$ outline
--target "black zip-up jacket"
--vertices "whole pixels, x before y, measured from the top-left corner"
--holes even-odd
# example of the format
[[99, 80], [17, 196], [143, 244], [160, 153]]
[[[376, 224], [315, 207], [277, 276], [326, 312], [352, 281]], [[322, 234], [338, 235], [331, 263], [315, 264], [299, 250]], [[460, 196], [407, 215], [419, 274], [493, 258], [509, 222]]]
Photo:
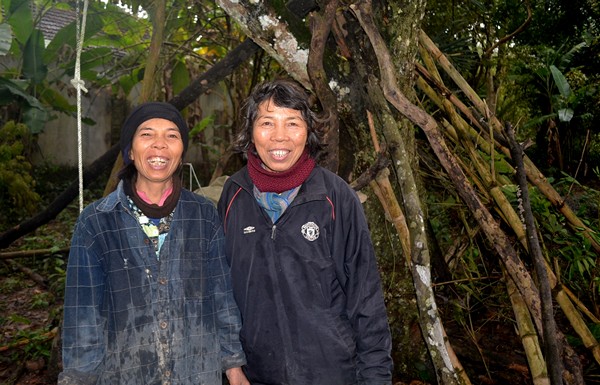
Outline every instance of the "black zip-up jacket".
[[391, 339], [375, 256], [363, 209], [354, 191], [340, 177], [317, 165], [289, 207], [275, 223], [257, 203], [253, 194], [253, 184], [245, 167], [227, 180], [218, 206], [225, 230], [227, 259], [230, 263], [234, 295], [242, 315], [241, 339], [247, 358], [246, 374], [253, 385], [269, 384], [286, 385], [377, 385], [390, 384], [393, 365], [391, 357]]

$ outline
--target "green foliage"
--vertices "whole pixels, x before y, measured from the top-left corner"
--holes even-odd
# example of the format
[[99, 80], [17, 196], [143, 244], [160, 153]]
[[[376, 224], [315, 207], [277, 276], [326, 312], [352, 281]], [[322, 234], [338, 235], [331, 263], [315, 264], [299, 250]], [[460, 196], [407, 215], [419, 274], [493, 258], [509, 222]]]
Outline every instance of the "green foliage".
[[22, 110], [22, 122], [27, 125], [32, 133], [38, 133], [42, 131], [44, 125], [48, 118], [48, 115], [45, 109], [38, 99], [28, 94], [26, 90], [22, 87], [27, 85], [21, 81], [8, 79], [6, 78], [0, 77], [0, 106], [5, 106], [18, 104]]
[[8, 217], [22, 218], [24, 215], [31, 214], [36, 210], [40, 197], [35, 190], [35, 182], [30, 174], [32, 166], [24, 156], [26, 144], [30, 142], [30, 135], [26, 126], [22, 124], [16, 124], [11, 121], [4, 125], [0, 130], [0, 201], [11, 202], [5, 209]]
[[28, 340], [29, 343], [24, 346], [25, 355], [27, 360], [34, 360], [40, 358], [50, 358], [52, 346], [52, 341], [48, 339], [47, 334], [49, 330], [46, 328], [35, 330], [28, 330], [26, 329], [18, 332], [16, 338], [23, 340]]
[[44, 265], [44, 270], [48, 272], [48, 280], [50, 283], [50, 289], [52, 293], [54, 293], [53, 299], [59, 298], [63, 298], [66, 278], [66, 264], [65, 259], [57, 255], [56, 255], [46, 259]]
[[49, 307], [51, 303], [53, 303], [55, 300], [54, 296], [51, 293], [47, 292], [38, 292], [40, 293], [35, 293], [32, 297], [30, 301], [30, 308], [33, 309], [44, 309]]
[[12, 33], [10, 25], [6, 23], [1, 23], [0, 26], [0, 56], [2, 56], [6, 55], [9, 51], [12, 39], [11, 37]]
[[31, 324], [31, 321], [26, 317], [16, 314], [12, 314], [7, 317], [11, 322], [27, 325]]
[[[0, 106], [11, 106], [6, 109], [8, 118], [26, 124], [33, 134], [42, 132], [46, 123], [51, 117], [50, 113], [55, 111], [75, 116], [76, 108], [58, 91], [73, 87], [65, 80], [74, 76], [77, 31], [75, 20], [58, 32], [46, 47], [43, 34], [38, 27], [42, 15], [52, 8], [74, 11], [73, 7], [66, 3], [48, 2], [44, 3], [31, 0], [3, 0], [5, 23], [0, 24], [0, 53], [10, 53], [13, 58], [17, 59], [13, 68], [6, 68], [0, 74]], [[117, 66], [116, 60], [124, 55], [115, 55], [117, 49], [122, 49], [127, 36], [132, 36], [142, 42], [147, 24], [142, 21], [135, 23], [127, 21], [136, 19], [116, 6], [93, 2], [89, 7], [86, 19], [86, 28], [80, 65], [81, 77], [89, 88], [111, 85], [116, 76], [113, 72], [119, 72], [118, 76], [122, 76], [122, 66]], [[104, 33], [105, 19], [112, 19], [112, 25], [137, 26], [127, 30], [120, 29], [112, 34]], [[138, 51], [131, 50], [131, 54], [140, 59], [144, 48], [140, 47]], [[93, 124], [93, 120], [84, 116], [84, 123]], [[102, 38], [96, 37], [102, 33]]]
[[199, 122], [190, 130], [189, 135], [190, 139], [194, 140], [194, 138], [208, 127], [214, 124], [215, 117], [212, 115], [204, 118]]
[[[557, 260], [562, 267], [563, 279], [568, 282], [581, 281], [583, 286], [594, 276], [596, 263], [598, 258], [591, 246], [591, 242], [582, 233], [576, 229], [572, 231], [566, 227], [564, 218], [551, 204], [546, 197], [535, 188], [530, 188], [529, 192], [532, 210], [536, 219], [538, 230], [542, 236], [540, 240], [545, 246], [545, 250], [549, 258], [549, 262]], [[519, 211], [519, 199], [516, 185], [503, 186], [503, 192]], [[582, 202], [586, 202], [586, 198], [580, 198]]]
[[[9, 1], [3, 1], [3, 8], [5, 11], [5, 15], [7, 22], [11, 25], [15, 38], [15, 43], [22, 45], [26, 43], [33, 29], [33, 17], [29, 0], [13, 0]], [[19, 48], [13, 44], [13, 49], [15, 50]], [[5, 6], [8, 2], [8, 7]]]
[[22, 279], [18, 277], [7, 277], [0, 285], [0, 293], [6, 294], [14, 291], [19, 288], [23, 285]]
[[40, 83], [45, 79], [48, 72], [48, 68], [43, 62], [42, 57], [44, 50], [44, 38], [43, 34], [40, 30], [34, 29], [32, 32], [23, 49], [23, 74], [25, 78], [31, 80], [32, 84], [35, 85]]

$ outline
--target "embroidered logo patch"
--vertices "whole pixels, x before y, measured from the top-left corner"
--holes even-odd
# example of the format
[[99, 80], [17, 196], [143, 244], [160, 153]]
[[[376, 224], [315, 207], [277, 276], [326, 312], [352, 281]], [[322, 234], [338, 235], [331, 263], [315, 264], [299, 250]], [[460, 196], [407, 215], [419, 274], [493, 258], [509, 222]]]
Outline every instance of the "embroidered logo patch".
[[255, 227], [253, 226], [248, 226], [244, 228], [243, 231], [244, 234], [254, 233], [255, 231]]
[[302, 226], [301, 231], [302, 234], [305, 238], [306, 239], [310, 241], [315, 241], [319, 236], [319, 227], [313, 222], [308, 222]]

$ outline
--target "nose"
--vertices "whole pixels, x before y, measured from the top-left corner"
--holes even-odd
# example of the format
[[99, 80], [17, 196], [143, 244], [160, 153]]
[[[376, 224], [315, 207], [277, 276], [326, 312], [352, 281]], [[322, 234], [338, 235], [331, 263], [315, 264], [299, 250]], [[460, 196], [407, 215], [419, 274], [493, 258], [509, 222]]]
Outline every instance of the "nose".
[[165, 138], [161, 135], [157, 135], [152, 145], [153, 148], [162, 149], [167, 147], [167, 143]]
[[275, 123], [275, 128], [273, 131], [272, 140], [275, 141], [279, 142], [287, 140], [288, 136], [288, 134], [284, 124], [278, 123], [276, 125]]

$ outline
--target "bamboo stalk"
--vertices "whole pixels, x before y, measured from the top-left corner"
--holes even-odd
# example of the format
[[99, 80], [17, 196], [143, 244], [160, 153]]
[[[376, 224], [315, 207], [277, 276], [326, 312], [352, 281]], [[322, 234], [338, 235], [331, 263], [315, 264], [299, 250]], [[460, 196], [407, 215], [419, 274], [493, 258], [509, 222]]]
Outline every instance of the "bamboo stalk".
[[594, 323], [600, 323], [600, 320], [581, 302], [569, 288], [563, 285], [561, 285], [562, 290], [569, 298], [581, 311], [583, 313]]
[[[600, 254], [600, 243], [598, 243], [593, 235], [595, 232], [585, 225], [572, 210], [561, 196], [547, 180], [541, 172], [526, 155], [524, 157], [524, 166], [527, 177], [548, 199], [565, 217], [574, 228], [581, 232], [590, 242], [596, 252]], [[421, 43], [456, 84], [477, 109], [481, 115], [487, 116], [487, 106], [479, 97], [476, 93], [445, 56], [435, 45], [425, 33], [421, 30], [419, 37]], [[490, 117], [489, 123], [494, 132], [503, 136], [503, 127], [496, 117], [492, 115]], [[504, 146], [500, 146], [500, 149], [505, 155], [510, 156], [510, 150]]]
[[556, 293], [556, 299], [560, 298], [561, 308], [573, 327], [577, 332], [583, 342], [585, 347], [591, 350], [596, 362], [600, 363], [600, 345], [585, 323], [577, 310], [570, 300], [565, 292], [561, 290]]
[[[448, 115], [454, 124], [451, 129], [446, 129], [446, 133], [452, 134], [455, 139], [462, 138], [461, 144], [467, 151], [485, 185], [483, 192], [488, 191], [493, 198], [501, 212], [505, 221], [511, 228], [524, 248], [528, 251], [527, 237], [521, 219], [498, 186], [494, 183], [494, 179], [491, 175], [492, 171], [488, 170], [475, 150], [473, 145], [469, 140], [472, 136], [468, 135], [470, 128], [466, 122], [456, 112], [449, 101], [449, 98], [442, 99], [425, 83], [416, 82], [418, 85], [422, 85], [427, 89], [427, 93]], [[580, 313], [576, 311], [570, 298], [567, 288], [562, 285], [557, 286], [557, 278], [548, 263], [544, 260], [550, 286], [556, 294], [554, 296], [557, 302], [569, 320], [571, 325], [587, 347], [591, 349], [594, 357], [599, 364], [600, 360], [598, 343], [584, 321]], [[436, 73], [436, 70], [428, 67], [436, 65], [430, 60], [423, 60], [428, 66], [427, 70], [422, 68], [421, 72], [427, 72]], [[441, 82], [441, 78], [431, 78], [437, 81], [442, 89], [446, 89]], [[420, 50], [424, 57], [430, 57], [428, 50]], [[592, 313], [587, 311], [588, 316]], [[582, 304], [583, 309], [587, 310]]]
[[[469, 385], [470, 382], [445, 337], [445, 331], [438, 311], [435, 297], [433, 292], [429, 250], [424, 220], [425, 216], [422, 210], [418, 189], [412, 170], [411, 158], [408, 152], [403, 138], [400, 134], [397, 121], [393, 118], [383, 94], [380, 84], [376, 84], [373, 77], [369, 77], [368, 92], [381, 117], [383, 131], [387, 141], [395, 144], [390, 153], [398, 180], [406, 213], [407, 231], [409, 235], [408, 258], [419, 310], [419, 322], [439, 383], [446, 385]], [[359, 4], [360, 10], [355, 8], [356, 12], [367, 17], [361, 19], [361, 24], [365, 30], [372, 31], [375, 25], [370, 12], [363, 12], [370, 8], [370, 1], [364, 1]], [[387, 203], [390, 214], [394, 212], [390, 207], [395, 206], [400, 207], [388, 181], [387, 183], [378, 183], [382, 190], [390, 190], [391, 201]]]
[[46, 256], [56, 254], [69, 252], [70, 248], [68, 247], [66, 248], [57, 249], [55, 248], [42, 249], [30, 250], [25, 250], [2, 252], [0, 254], [0, 259], [12, 259], [26, 257], [31, 257]]
[[[497, 201], [498, 207], [504, 210], [509, 218], [513, 218], [509, 223], [513, 228], [526, 249], [528, 249], [527, 238], [524, 234], [520, 218], [516, 214], [504, 195], [497, 187], [493, 176], [495, 173], [494, 169], [488, 170], [487, 167], [479, 165], [479, 171], [480, 175], [489, 175], [483, 177], [490, 187], [492, 194]], [[474, 137], [470, 134], [472, 129], [455, 111], [450, 105], [451, 103], [447, 100], [457, 100], [448, 97], [448, 93], [444, 93], [446, 99], [438, 97], [432, 99], [437, 100], [438, 105], [446, 111], [457, 128], [456, 132], [447, 129], [445, 133], [452, 133], [454, 138], [465, 138]], [[565, 361], [569, 363], [569, 368], [575, 376], [573, 380], [579, 382], [581, 375], [581, 369], [575, 354], [569, 345], [565, 343], [566, 349]], [[589, 339], [589, 330], [584, 322], [577, 322], [575, 320], [572, 324], [580, 336], [587, 339], [591, 347], [595, 349], [594, 341]], [[565, 296], [556, 296], [557, 301], [565, 312], [569, 312], [570, 316], [576, 319], [581, 319], [581, 315], [577, 312], [573, 312], [568, 309], [573, 306]], [[549, 282], [553, 288], [556, 284], [556, 278], [545, 260], [545, 270], [548, 271]], [[479, 159], [472, 145], [466, 145], [471, 141], [465, 140], [459, 143], [470, 148], [471, 155], [470, 159]], [[437, 70], [432, 60], [423, 60], [426, 64], [433, 67], [429, 69], [432, 73], [436, 74]], [[441, 89], [446, 89], [441, 83], [441, 79], [431, 79], [437, 82]], [[493, 132], [488, 135], [489, 141], [499, 146], [492, 138]], [[423, 57], [429, 57], [429, 50], [422, 50]], [[538, 330], [540, 330], [539, 320], [534, 317], [538, 326]], [[559, 339], [566, 341], [560, 332]], [[435, 92], [428, 90], [428, 94], [435, 94]], [[422, 74], [426, 72], [426, 69], [421, 69]], [[426, 82], [417, 82], [418, 86]], [[493, 147], [490, 142], [489, 150]], [[482, 130], [483, 136], [487, 133]], [[493, 152], [489, 153], [493, 158]], [[464, 134], [461, 136], [461, 129]], [[475, 139], [480, 139], [476, 135]], [[508, 150], [500, 146], [504, 150]], [[503, 216], [505, 220], [507, 216]]]
[[550, 385], [550, 379], [547, 373], [547, 368], [539, 342], [536, 331], [525, 303], [510, 277], [506, 277], [506, 283], [507, 289], [513, 308], [519, 333], [525, 352], [534, 385]]
[[[0, 352], [8, 351], [8, 350], [29, 344], [33, 340], [29, 339], [22, 339], [8, 345], [0, 346]], [[58, 328], [54, 328], [48, 332], [42, 334], [38, 337], [45, 341], [49, 340], [55, 337], [58, 333]]]
[[[378, 175], [370, 184], [400, 236], [402, 247], [410, 266], [410, 234], [404, 214], [396, 197], [389, 179], [389, 169], [384, 169]], [[471, 383], [463, 367], [451, 346], [442, 323], [438, 320], [445, 344], [445, 348], [448, 353], [448, 357], [458, 377], [463, 385], [470, 385]], [[369, 125], [376, 150], [378, 149], [378, 144], [371, 118], [369, 120]], [[430, 286], [429, 290], [417, 289], [417, 295], [427, 290], [432, 297], [433, 293]]]
[[541, 320], [539, 295], [528, 271], [517, 257], [516, 252], [507, 236], [500, 230], [499, 225], [482, 203], [472, 186], [467, 180], [463, 171], [458, 165], [456, 157], [448, 148], [442, 136], [439, 131], [439, 127], [433, 118], [410, 102], [398, 88], [389, 54], [372, 20], [364, 20], [364, 16], [369, 14], [369, 9], [363, 9], [364, 1], [350, 7], [359, 20], [359, 22], [369, 37], [377, 56], [381, 73], [381, 82], [386, 100], [400, 112], [423, 130], [435, 154], [453, 182], [459, 194], [471, 211], [492, 245], [507, 267], [519, 290], [528, 301], [528, 305], [536, 321]]

